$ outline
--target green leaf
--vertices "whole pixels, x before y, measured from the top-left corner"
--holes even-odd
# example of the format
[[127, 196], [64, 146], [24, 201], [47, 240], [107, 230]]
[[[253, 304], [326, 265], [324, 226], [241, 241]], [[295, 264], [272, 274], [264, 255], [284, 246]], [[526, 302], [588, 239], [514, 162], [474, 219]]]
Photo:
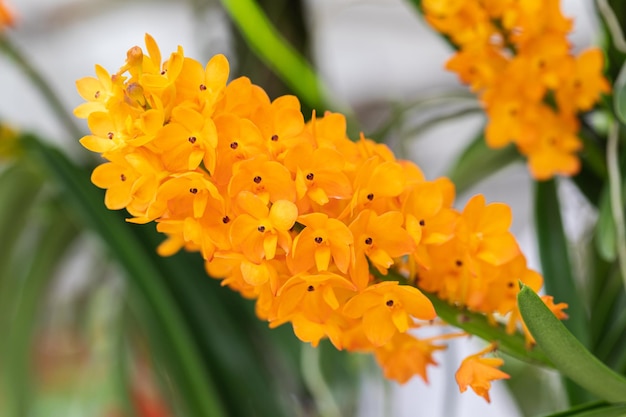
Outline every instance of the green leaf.
[[523, 160], [513, 145], [508, 146], [500, 149], [490, 149], [485, 142], [483, 134], [480, 134], [466, 147], [450, 170], [447, 176], [453, 181], [456, 186], [458, 193], [462, 193], [475, 184], [514, 162]]
[[626, 379], [610, 369], [589, 352], [551, 311], [531, 288], [522, 284], [518, 297], [518, 304], [524, 321], [537, 343], [560, 372], [570, 378], [580, 386], [602, 399], [613, 403], [626, 402]]
[[546, 416], [547, 417], [621, 417], [626, 416], [626, 405], [612, 405], [605, 402], [591, 402], [593, 403], [588, 403], [560, 412]]
[[[17, 262], [20, 262], [19, 275], [10, 277], [17, 281], [12, 292], [14, 308], [9, 317], [8, 334], [3, 343], [3, 373], [8, 381], [5, 385], [9, 416], [17, 416], [28, 415], [32, 396], [30, 376], [33, 338], [44, 301], [47, 288], [53, 276], [53, 272], [76, 233], [74, 224], [57, 208], [55, 215], [43, 220], [44, 224], [29, 228], [29, 232], [39, 235], [35, 245], [29, 247], [28, 253], [22, 253]], [[3, 328], [3, 333], [8, 330]]]
[[107, 210], [103, 205], [101, 195], [89, 181], [86, 173], [75, 166], [58, 150], [42, 143], [36, 136], [24, 135], [21, 139], [27, 156], [38, 162], [49, 178], [57, 182], [65, 192], [67, 200], [77, 217], [98, 234], [107, 243], [109, 248], [126, 270], [130, 286], [141, 294], [154, 322], [158, 324], [158, 334], [153, 334], [153, 340], [159, 340], [159, 345], [168, 355], [164, 357], [171, 365], [169, 369], [178, 393], [185, 396], [189, 414], [201, 416], [225, 416], [222, 402], [209, 375], [202, 372], [203, 365], [196, 347], [193, 343], [188, 327], [182, 318], [163, 282], [167, 278], [161, 277], [162, 273], [150, 260], [145, 247], [133, 236], [127, 225], [120, 221], [116, 214]]
[[276, 72], [295, 93], [301, 99], [310, 107], [322, 111], [326, 108], [325, 101], [321, 91], [321, 84], [315, 72], [305, 58], [284, 39], [269, 20], [255, 0], [220, 0], [223, 6], [246, 40], [248, 44], [265, 63]]
[[614, 91], [613, 97], [614, 103], [613, 102], [616, 115], [622, 123], [626, 123], [626, 63], [621, 68], [617, 79], [613, 87]]
[[590, 340], [587, 313], [572, 273], [567, 241], [562, 224], [561, 213], [556, 184], [554, 180], [535, 182], [535, 208], [534, 213], [542, 271], [545, 281], [546, 292], [554, 297], [556, 302], [567, 302], [569, 306], [568, 311], [569, 318], [565, 323], [568, 329], [585, 345], [589, 345]]
[[617, 256], [617, 240], [615, 226], [611, 206], [610, 195], [607, 188], [605, 188], [600, 198], [598, 218], [595, 228], [595, 242], [598, 253], [605, 261], [614, 261]]

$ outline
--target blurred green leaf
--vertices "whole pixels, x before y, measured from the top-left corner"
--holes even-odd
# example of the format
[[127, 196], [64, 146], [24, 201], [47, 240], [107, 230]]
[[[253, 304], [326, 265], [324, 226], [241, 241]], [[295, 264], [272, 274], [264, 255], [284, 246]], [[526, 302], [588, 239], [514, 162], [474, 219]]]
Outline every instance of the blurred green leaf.
[[555, 180], [535, 182], [535, 203], [534, 212], [540, 259], [547, 293], [553, 296], [556, 302], [567, 302], [569, 319], [565, 323], [566, 327], [585, 345], [589, 345], [589, 331], [587, 313], [572, 273], [567, 240], [565, 235], [561, 218], [561, 209]]
[[459, 194], [465, 191], [475, 184], [514, 162], [523, 160], [513, 145], [508, 146], [500, 149], [490, 149], [485, 142], [482, 132], [465, 148], [449, 171], [447, 176], [453, 181]]
[[294, 92], [302, 100], [310, 107], [320, 112], [327, 108], [321, 89], [321, 83], [315, 72], [305, 58], [284, 39], [269, 20], [255, 0], [220, 0], [223, 6], [250, 46], [265, 63], [277, 73]]
[[[37, 237], [34, 245], [28, 247], [27, 253], [21, 253], [13, 259], [21, 265], [17, 274], [9, 278], [18, 281], [12, 291], [14, 309], [9, 314], [8, 336], [2, 346], [4, 355], [4, 375], [7, 379], [5, 386], [8, 403], [8, 415], [19, 417], [28, 415], [32, 397], [31, 365], [33, 338], [38, 322], [38, 317], [45, 303], [46, 290], [63, 255], [76, 233], [76, 227], [57, 206], [39, 225], [30, 225], [28, 233], [36, 233]], [[29, 206], [21, 209], [28, 212]]]
[[621, 417], [626, 416], [626, 405], [612, 405], [605, 402], [594, 402], [592, 403], [587, 403], [577, 407], [572, 408], [568, 410], [552, 414], [545, 417]]
[[551, 360], [560, 372], [569, 377], [580, 386], [604, 400], [615, 403], [626, 402], [626, 378], [614, 372], [592, 355], [548, 308], [534, 291], [529, 287], [522, 284], [518, 297], [518, 304], [524, 321], [537, 343]]
[[613, 87], [613, 101], [614, 109], [617, 117], [622, 123], [626, 123], [626, 64], [621, 67], [621, 68], [617, 79]]
[[598, 217], [594, 232], [596, 248], [600, 256], [606, 261], [613, 261], [617, 258], [617, 253], [615, 224], [613, 218], [611, 206], [610, 195], [607, 188], [605, 188], [600, 198]]
[[108, 211], [102, 204], [102, 196], [88, 180], [88, 175], [73, 165], [70, 160], [56, 149], [44, 144], [34, 135], [25, 135], [21, 138], [27, 156], [38, 162], [48, 177], [54, 180], [62, 189], [75, 215], [93, 230], [106, 242], [108, 247], [127, 271], [130, 283], [144, 298], [144, 302], [149, 309], [154, 323], [158, 323], [158, 329], [153, 329], [153, 338], [158, 338], [160, 347], [169, 353], [163, 358], [171, 364], [169, 368], [179, 394], [184, 395], [190, 415], [225, 416], [223, 405], [215, 390], [214, 383], [208, 374], [202, 372], [203, 367], [196, 347], [192, 342], [189, 331], [171, 297], [163, 285], [163, 279], [156, 279], [163, 273], [150, 260], [143, 245], [134, 238], [127, 225], [120, 221], [116, 214]]

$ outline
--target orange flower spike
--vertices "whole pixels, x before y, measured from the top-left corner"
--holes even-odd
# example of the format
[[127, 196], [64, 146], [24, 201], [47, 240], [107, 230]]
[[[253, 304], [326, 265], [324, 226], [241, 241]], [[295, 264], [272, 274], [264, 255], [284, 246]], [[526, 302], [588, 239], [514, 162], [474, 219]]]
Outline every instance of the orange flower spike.
[[314, 264], [319, 272], [328, 270], [332, 258], [336, 267], [343, 273], [347, 273], [348, 269], [353, 257], [353, 236], [349, 228], [341, 221], [333, 219], [322, 213], [311, 213], [299, 217], [298, 222], [306, 226], [294, 240], [291, 254], [293, 274], [308, 271]]
[[510, 376], [497, 368], [505, 362], [499, 358], [483, 358], [482, 356], [495, 350], [495, 344], [492, 344], [485, 349], [464, 359], [456, 374], [456, 380], [461, 393], [465, 392], [468, 386], [472, 388], [477, 395], [481, 396], [490, 403], [489, 390], [491, 386], [491, 381], [510, 378]]
[[396, 333], [389, 343], [379, 347], [375, 351], [376, 360], [383, 370], [385, 378], [394, 380], [401, 384], [408, 382], [415, 375], [419, 375], [428, 384], [427, 367], [430, 365], [438, 365], [432, 357], [434, 352], [441, 350], [445, 350], [445, 346], [433, 344], [432, 342], [418, 339], [407, 333]]
[[363, 210], [349, 226], [354, 238], [356, 259], [352, 275], [355, 283], [359, 289], [366, 288], [369, 275], [366, 257], [381, 273], [386, 274], [388, 268], [392, 266], [395, 258], [409, 254], [415, 250], [415, 244], [410, 234], [402, 227], [404, 220], [402, 213], [395, 211], [385, 213], [379, 216], [373, 210]]
[[253, 193], [260, 197], [267, 205], [270, 201], [285, 200], [296, 202], [296, 194], [295, 185], [287, 168], [283, 165], [275, 161], [269, 161], [266, 155], [261, 155], [252, 159], [240, 162], [233, 167], [233, 175], [228, 185], [228, 193], [231, 197], [235, 197], [242, 191], [248, 191]]
[[171, 121], [160, 130], [152, 143], [161, 150], [165, 166], [173, 172], [182, 172], [196, 169], [202, 161], [209, 172], [214, 172], [216, 162], [217, 132], [215, 125], [212, 119], [204, 117], [199, 113], [187, 107], [175, 107], [172, 113]]
[[277, 246], [281, 247], [285, 253], [289, 253], [292, 241], [289, 231], [294, 225], [298, 215], [297, 207], [292, 202], [285, 200], [278, 200], [269, 208], [261, 198], [247, 191], [242, 191], [236, 199], [238, 205], [244, 213], [238, 216], [233, 220], [230, 232], [231, 241], [235, 249], [240, 249], [251, 262], [259, 263], [263, 259], [273, 259], [276, 254]]
[[286, 152], [285, 165], [291, 172], [295, 173], [295, 181], [297, 196], [299, 200], [305, 196], [309, 197], [314, 203], [321, 205], [327, 204], [331, 198], [336, 199], [345, 199], [352, 196], [352, 187], [349, 179], [344, 172], [345, 162], [341, 154], [331, 148], [319, 148], [314, 150], [310, 143], [302, 143]]
[[396, 333], [404, 333], [413, 326], [413, 318], [424, 320], [433, 320], [436, 316], [436, 312], [430, 301], [415, 287], [400, 284], [395, 281], [386, 281], [368, 287], [346, 302], [342, 312], [349, 318], [362, 318], [363, 329], [370, 342], [376, 346], [381, 346], [389, 342]]
[[461, 221], [460, 238], [466, 241], [469, 246], [470, 251], [480, 259], [495, 265], [499, 265], [507, 262], [520, 254], [520, 250], [514, 237], [508, 230], [512, 221], [512, 215], [510, 207], [502, 203], [493, 203], [486, 205], [484, 196], [479, 194], [471, 198], [462, 212]]
[[303, 134], [305, 125], [303, 116], [300, 109], [300, 103], [296, 96], [286, 95], [276, 99], [268, 106], [262, 106], [252, 115], [251, 119], [258, 127], [265, 142], [265, 146], [269, 151], [272, 159], [280, 161], [284, 160], [285, 152], [300, 143], [306, 140]]

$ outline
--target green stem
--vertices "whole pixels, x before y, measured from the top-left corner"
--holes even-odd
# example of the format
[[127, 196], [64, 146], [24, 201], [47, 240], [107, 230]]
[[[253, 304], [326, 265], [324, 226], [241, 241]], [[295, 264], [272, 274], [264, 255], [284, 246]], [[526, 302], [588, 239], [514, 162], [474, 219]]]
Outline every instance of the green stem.
[[626, 290], [626, 224], [624, 218], [623, 205], [621, 178], [619, 166], [619, 156], [618, 152], [619, 138], [619, 122], [615, 119], [610, 128], [607, 144], [607, 162], [609, 177], [611, 208], [616, 231], [617, 256], [619, 263], [621, 276], [624, 284]]
[[36, 68], [28, 60], [10, 40], [5, 34], [0, 36], [0, 48], [6, 55], [10, 57], [41, 94], [67, 131], [68, 134], [77, 139], [83, 136], [83, 133], [76, 123], [74, 118], [66, 110], [66, 108], [50, 85]]
[[320, 360], [321, 349], [312, 347], [307, 344], [302, 344], [301, 351], [301, 364], [304, 381], [314, 397], [320, 417], [341, 417], [341, 412], [334, 398], [331, 390], [322, 374]]
[[[545, 355], [539, 347], [535, 346], [530, 349], [527, 348], [525, 339], [522, 334], [518, 333], [512, 334], [507, 333], [504, 326], [500, 324], [492, 325], [485, 315], [454, 306], [439, 298], [434, 294], [421, 290], [424, 295], [429, 298], [435, 309], [439, 317], [447, 323], [490, 342], [495, 341], [498, 345], [498, 349], [507, 354], [529, 363], [549, 367], [553, 367], [552, 363]], [[413, 285], [398, 273], [390, 270], [388, 274], [384, 279], [389, 280], [395, 280], [405, 284]]]

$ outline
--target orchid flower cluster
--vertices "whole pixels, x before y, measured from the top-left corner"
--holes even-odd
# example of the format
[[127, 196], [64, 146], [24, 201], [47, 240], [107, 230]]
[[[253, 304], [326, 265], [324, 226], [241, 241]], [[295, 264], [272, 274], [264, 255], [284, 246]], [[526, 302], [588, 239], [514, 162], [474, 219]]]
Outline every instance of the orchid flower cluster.
[[[139, 46], [129, 49], [125, 63], [114, 75], [96, 65], [96, 76], [77, 81], [78, 92], [87, 101], [75, 108], [75, 116], [86, 119], [91, 133], [80, 140], [82, 145], [107, 160], [93, 170], [92, 183], [106, 190], [105, 203], [110, 210], [127, 209], [133, 223], [156, 222], [157, 229], [168, 237], [157, 249], [165, 257], [183, 249], [202, 254], [208, 274], [245, 297], [256, 300], [256, 315], [274, 327], [290, 322], [297, 338], [314, 346], [327, 337], [337, 349], [373, 353], [387, 377], [402, 383], [417, 374], [427, 381], [427, 366], [434, 364], [433, 353], [446, 347], [440, 342], [459, 333], [427, 338], [416, 336], [420, 327], [442, 324], [424, 290], [448, 302], [494, 318], [508, 316], [507, 330], [513, 334], [521, 322], [516, 303], [519, 280], [539, 291], [543, 278], [529, 268], [510, 230], [511, 208], [499, 203], [486, 204], [484, 196], [474, 196], [461, 212], [453, 208], [455, 188], [446, 177], [428, 181], [415, 163], [396, 159], [390, 149], [362, 136], [355, 142], [346, 137], [346, 118], [338, 113], [314, 114], [306, 123], [297, 98], [289, 95], [270, 100], [264, 90], [243, 76], [229, 82], [229, 63], [223, 55], [215, 55], [204, 68], [198, 61], [185, 57], [181, 46], [164, 63], [155, 40], [146, 34], [146, 54]], [[462, 392], [469, 386], [489, 401], [490, 380], [509, 377], [497, 368], [503, 360], [483, 357], [495, 348], [491, 346], [463, 361], [456, 377]], [[561, 318], [566, 304], [554, 304], [549, 296], [543, 300]]]
[[597, 48], [587, 49], [577, 56], [573, 55], [567, 37], [572, 28], [572, 20], [562, 15], [558, 0], [495, 0], [449, 1], [423, 0], [422, 5], [426, 20], [434, 29], [447, 36], [458, 50], [445, 67], [454, 72], [479, 95], [488, 117], [485, 138], [491, 148], [500, 148], [512, 142], [527, 159], [528, 167], [533, 177], [539, 180], [549, 179], [556, 175], [575, 175], [580, 169], [580, 162], [576, 154], [583, 146], [577, 134], [579, 130], [578, 112], [591, 110], [599, 99], [601, 93], [608, 93], [611, 87], [602, 74], [603, 66], [603, 52]]

